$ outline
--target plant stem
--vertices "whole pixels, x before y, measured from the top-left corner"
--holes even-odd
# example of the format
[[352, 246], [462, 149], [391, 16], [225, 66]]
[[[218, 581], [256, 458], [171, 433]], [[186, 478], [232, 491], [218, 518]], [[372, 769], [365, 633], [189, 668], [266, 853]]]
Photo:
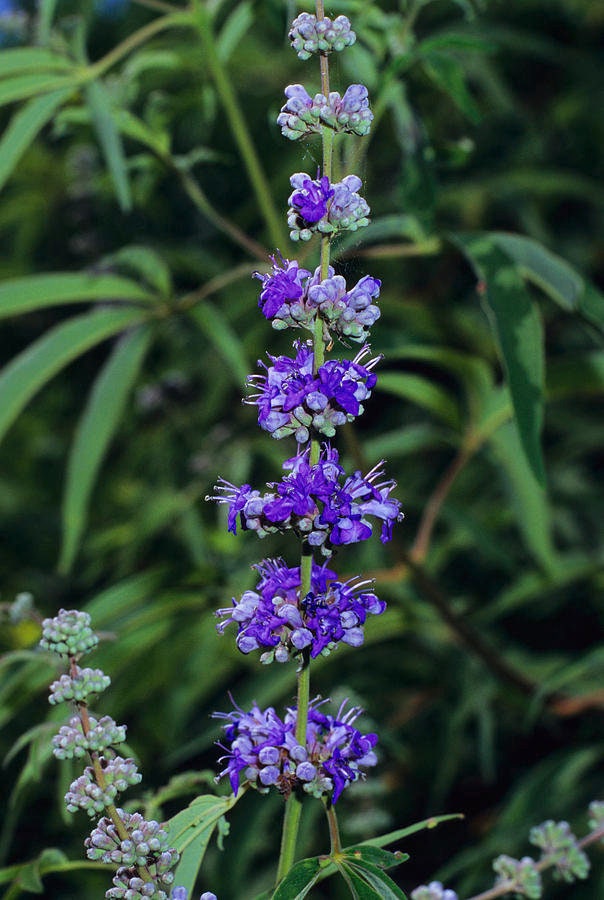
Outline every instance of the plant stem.
[[[301, 799], [296, 793], [292, 793], [286, 802], [280, 856], [276, 883], [283, 879], [293, 864], [295, 857], [296, 844], [301, 812]], [[297, 674], [297, 709], [296, 742], [302, 746], [306, 746], [307, 725], [310, 693], [310, 654], [307, 647], [302, 654], [302, 661]], [[300, 569], [301, 579], [299, 597], [301, 601], [311, 591], [313, 557], [311, 549], [305, 541], [302, 546]], [[315, 375], [324, 362], [325, 356], [325, 340], [322, 320], [317, 315], [313, 332], [313, 370]], [[322, 128], [323, 154], [323, 167], [322, 174], [331, 180], [332, 172], [334, 134], [332, 129]], [[320, 259], [321, 279], [327, 279], [330, 261], [330, 239], [328, 235], [321, 235]], [[329, 65], [327, 53], [320, 52], [321, 90], [326, 97], [329, 93]], [[316, 435], [311, 435], [309, 458], [310, 465], [317, 465], [320, 455], [320, 441]], [[319, 21], [325, 17], [323, 0], [316, 0], [316, 16]], [[330, 833], [333, 824], [330, 819]], [[337, 821], [335, 827], [337, 835]]]
[[340, 855], [342, 852], [342, 847], [338, 824], [335, 808], [331, 800], [325, 800], [325, 809], [328, 822], [331, 847], [331, 851], [330, 855], [333, 857]]
[[[506, 880], [488, 890], [472, 897], [467, 900], [494, 900], [507, 894], [517, 893], [515, 882], [511, 880]], [[603, 824], [577, 842], [577, 846], [582, 850], [588, 846], [600, 840], [604, 837], [604, 826]], [[555, 861], [552, 857], [547, 857], [535, 863], [535, 867], [540, 873], [553, 865]]]
[[245, 166], [259, 206], [263, 214], [271, 240], [275, 247], [283, 245], [285, 237], [281, 219], [272, 200], [270, 187], [253, 144], [234, 90], [217, 52], [215, 39], [208, 10], [198, 0], [194, 4], [194, 18], [202, 41], [204, 53], [204, 65], [208, 70], [214, 82]]

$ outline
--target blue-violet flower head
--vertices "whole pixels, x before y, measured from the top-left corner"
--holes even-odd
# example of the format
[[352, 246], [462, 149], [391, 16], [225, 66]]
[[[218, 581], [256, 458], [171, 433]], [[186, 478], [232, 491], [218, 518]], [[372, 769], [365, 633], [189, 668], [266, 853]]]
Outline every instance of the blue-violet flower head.
[[316, 16], [308, 13], [301, 13], [292, 23], [289, 34], [289, 38], [293, 48], [301, 60], [308, 60], [313, 53], [319, 52], [342, 51], [345, 47], [353, 45], [356, 40], [356, 36], [347, 17], [342, 14], [332, 21], [329, 17], [324, 17], [318, 20]]

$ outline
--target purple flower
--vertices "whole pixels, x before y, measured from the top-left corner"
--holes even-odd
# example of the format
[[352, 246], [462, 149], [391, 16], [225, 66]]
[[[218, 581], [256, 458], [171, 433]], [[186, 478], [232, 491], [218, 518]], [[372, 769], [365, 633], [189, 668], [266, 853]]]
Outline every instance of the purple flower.
[[369, 335], [369, 329], [380, 316], [380, 310], [374, 302], [380, 295], [381, 280], [366, 275], [348, 291], [344, 276], [334, 274], [333, 268], [329, 266], [328, 277], [322, 280], [320, 266], [312, 274], [295, 262], [275, 255], [271, 274], [254, 273], [262, 282], [259, 305], [266, 318], [271, 320], [274, 328], [281, 330], [287, 327], [305, 327], [312, 332], [317, 315], [324, 321], [324, 333], [327, 340], [334, 335], [344, 340], [365, 341]]
[[362, 710], [353, 707], [345, 713], [345, 702], [341, 706], [336, 717], [325, 714], [318, 709], [325, 703], [317, 698], [309, 705], [306, 745], [302, 747], [296, 740], [297, 709], [289, 708], [282, 720], [272, 707], [263, 712], [255, 703], [248, 714], [237, 707], [230, 713], [216, 713], [215, 717], [226, 719], [224, 743], [217, 744], [226, 752], [220, 761], [226, 764], [218, 777], [228, 776], [234, 794], [238, 791], [242, 780], [264, 792], [272, 785], [287, 796], [298, 787], [316, 796], [330, 794], [335, 804], [343, 789], [365, 774], [360, 769], [376, 765], [375, 746], [377, 742], [377, 734], [364, 735], [352, 726]]
[[246, 591], [238, 601], [233, 598], [233, 606], [217, 610], [216, 615], [224, 619], [216, 628], [221, 632], [232, 622], [238, 625], [237, 646], [244, 654], [263, 648], [262, 662], [284, 662], [308, 646], [312, 658], [329, 653], [340, 642], [359, 647], [364, 641], [364, 625], [368, 614], [380, 615], [387, 606], [374, 593], [362, 590], [369, 582], [361, 582], [353, 578], [343, 583], [338, 580], [335, 572], [313, 561], [310, 592], [301, 599], [299, 591], [301, 583], [300, 567], [288, 568], [282, 559], [272, 560], [268, 559], [254, 567], [261, 576], [255, 590]]
[[311, 274], [308, 270], [301, 268], [297, 262], [287, 260], [282, 257], [273, 256], [271, 259], [273, 263], [273, 269], [272, 274], [263, 275], [255, 272], [253, 276], [259, 278], [263, 283], [258, 305], [267, 319], [284, 316], [288, 311], [291, 316], [295, 307], [301, 307], [299, 301], [303, 298], [305, 291], [303, 283]]
[[394, 522], [402, 519], [399, 501], [389, 497], [396, 484], [391, 480], [381, 480], [384, 473], [379, 462], [366, 477], [357, 471], [342, 482], [344, 471], [340, 465], [337, 451], [327, 444], [322, 447], [319, 462], [311, 466], [308, 460], [308, 448], [285, 462], [282, 467], [290, 473], [279, 482], [268, 485], [274, 489], [262, 495], [257, 491], [251, 491], [247, 485], [240, 489], [222, 480], [215, 490], [223, 492], [210, 499], [229, 504], [229, 529], [235, 534], [237, 518], [244, 530], [253, 530], [261, 538], [269, 534], [291, 530], [299, 537], [306, 540], [311, 547], [320, 547], [323, 555], [330, 556], [335, 547], [364, 540], [371, 536], [373, 527], [369, 518], [382, 519], [381, 541], [390, 541]]
[[300, 443], [308, 441], [312, 431], [330, 437], [334, 435], [337, 427], [351, 421], [363, 412], [362, 402], [369, 397], [377, 379], [372, 370], [381, 357], [376, 357], [363, 366], [360, 362], [369, 354], [369, 348], [365, 346], [353, 360], [329, 360], [314, 373], [314, 355], [311, 344], [298, 341], [294, 346], [297, 351], [296, 358], [268, 356], [274, 365], [268, 367], [260, 361], [266, 370], [266, 375], [253, 375], [248, 378], [248, 384], [259, 390], [246, 401], [256, 404], [259, 411], [258, 424], [277, 439], [291, 435]]
[[313, 181], [307, 173], [298, 173], [290, 177], [291, 184], [295, 189], [288, 201], [297, 216], [303, 223], [312, 224], [316, 223], [327, 215], [327, 203], [334, 195], [334, 190], [331, 186], [329, 180], [326, 175]]
[[373, 116], [370, 109], [367, 89], [362, 84], [353, 84], [348, 88], [343, 96], [334, 91], [329, 93], [328, 97], [320, 93], [310, 96], [302, 85], [294, 84], [285, 88], [286, 101], [277, 118], [277, 123], [281, 128], [284, 136], [293, 140], [315, 133], [320, 133], [324, 126], [328, 126], [338, 133], [352, 133], [362, 136], [369, 132]]
[[356, 36], [347, 17], [341, 15], [333, 20], [327, 17], [317, 20], [316, 16], [308, 13], [301, 13], [292, 23], [289, 36], [292, 46], [301, 60], [306, 60], [319, 51], [329, 52], [334, 50], [340, 51], [356, 42]]
[[331, 185], [326, 176], [312, 180], [307, 173], [297, 173], [289, 179], [294, 190], [288, 199], [289, 207], [287, 220], [292, 240], [309, 241], [314, 232], [335, 235], [338, 231], [347, 230], [354, 231], [368, 224], [369, 207], [365, 201], [357, 192], [361, 185], [360, 179], [353, 175], [346, 176], [341, 182]]

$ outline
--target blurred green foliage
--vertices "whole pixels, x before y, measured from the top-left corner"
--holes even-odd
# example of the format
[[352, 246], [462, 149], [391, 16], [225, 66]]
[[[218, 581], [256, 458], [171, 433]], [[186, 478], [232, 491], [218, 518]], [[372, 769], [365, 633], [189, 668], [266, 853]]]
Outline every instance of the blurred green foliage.
[[[436, 875], [465, 896], [490, 884], [489, 862], [497, 853], [526, 854], [528, 827], [548, 818], [565, 818], [584, 832], [587, 802], [602, 794], [603, 709], [602, 500], [604, 359], [603, 226], [604, 69], [599, 51], [604, 31], [604, 7], [587, 0], [400, 0], [334, 0], [327, 13], [347, 12], [359, 37], [356, 46], [333, 61], [334, 88], [362, 79], [369, 87], [376, 121], [370, 137], [340, 145], [338, 171], [362, 174], [373, 224], [335, 247], [338, 270], [352, 279], [368, 272], [382, 279], [382, 317], [373, 331], [373, 351], [385, 353], [377, 390], [361, 422], [342, 433], [347, 463], [365, 468], [385, 456], [407, 513], [393, 543], [341, 551], [338, 572], [372, 574], [389, 612], [369, 624], [362, 651], [340, 650], [314, 667], [313, 690], [336, 698], [348, 694], [367, 709], [366, 724], [380, 733], [380, 771], [340, 801], [348, 843], [446, 811], [467, 816], [402, 844], [412, 858], [394, 874], [405, 890]], [[43, 0], [29, 6], [29, 48], [0, 50], [0, 317], [0, 436], [0, 551], [3, 602], [30, 590], [44, 616], [63, 606], [87, 609], [106, 638], [94, 659], [114, 680], [102, 710], [127, 723], [154, 815], [172, 815], [198, 792], [202, 772], [215, 767], [217, 727], [209, 715], [231, 703], [288, 704], [294, 692], [293, 669], [276, 665], [263, 669], [215, 633], [213, 610], [254, 583], [250, 565], [262, 556], [295, 553], [287, 542], [226, 534], [224, 510], [202, 502], [218, 476], [257, 484], [277, 478], [285, 447], [259, 433], [251, 410], [239, 404], [246, 375], [259, 355], [286, 351], [289, 337], [270, 330], [257, 309], [258, 282], [249, 277], [277, 247], [291, 256], [284, 215], [290, 173], [319, 165], [319, 145], [286, 143], [274, 123], [286, 83], [318, 89], [317, 67], [299, 62], [286, 44], [287, 27], [297, 7], [277, 0], [222, 0], [193, 4], [133, 0], [121, 16], [99, 18], [92, 3]], [[86, 820], [62, 814], [62, 796], [74, 773], [51, 758], [49, 742], [58, 719], [45, 700], [54, 673], [36, 649], [37, 628], [4, 620], [1, 628], [0, 731], [4, 809], [0, 839], [2, 865], [16, 864], [59, 845], [77, 869], [39, 879], [31, 871], [21, 887], [63, 900], [103, 895], [108, 875], [82, 862]], [[282, 803], [248, 794], [232, 812], [225, 850], [209, 849], [203, 882], [223, 899], [249, 897], [270, 886]], [[586, 884], [553, 888], [548, 896], [588, 900], [604, 895], [604, 870], [594, 854], [594, 872]], [[311, 803], [303, 821], [301, 854], [323, 852], [328, 837]], [[157, 807], [152, 793], [178, 775], [180, 779]], [[340, 896], [330, 882], [316, 896]]]

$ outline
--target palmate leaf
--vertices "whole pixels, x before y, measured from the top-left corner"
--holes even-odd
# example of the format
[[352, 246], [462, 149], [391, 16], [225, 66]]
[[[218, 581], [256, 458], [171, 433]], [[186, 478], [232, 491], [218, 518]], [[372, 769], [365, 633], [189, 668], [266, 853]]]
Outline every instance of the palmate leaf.
[[268, 895], [273, 900], [303, 900], [314, 886], [323, 874], [319, 856], [302, 860], [295, 864], [286, 876], [280, 883], [274, 893]]
[[71, 88], [63, 88], [34, 98], [14, 114], [0, 141], [0, 190], [9, 178], [23, 155], [40, 131], [51, 119], [58, 108], [65, 102], [72, 92]]
[[124, 277], [111, 274], [85, 273], [56, 273], [28, 276], [5, 280], [0, 283], [0, 318], [21, 314], [46, 307], [64, 304], [101, 301], [128, 302], [144, 304], [153, 303], [156, 299], [153, 294], [135, 282]]
[[484, 281], [487, 310], [498, 344], [514, 408], [514, 415], [523, 450], [538, 481], [543, 484], [545, 477], [540, 440], [543, 417], [544, 369], [543, 329], [539, 312], [532, 300], [515, 265], [488, 234], [474, 235], [455, 234], [452, 238], [469, 259], [480, 279]]
[[146, 312], [140, 310], [102, 309], [91, 312], [60, 324], [49, 331], [6, 365], [0, 373], [0, 440], [28, 402], [42, 386], [60, 370], [84, 352], [107, 338], [143, 320]]
[[70, 451], [63, 502], [63, 542], [59, 564], [60, 572], [68, 572], [72, 566], [86, 522], [89, 503], [96, 477], [113, 436], [116, 430], [154, 334], [149, 326], [144, 325], [127, 334], [117, 343], [97, 378], [89, 397]]
[[203, 795], [193, 800], [189, 806], [171, 818], [167, 824], [170, 845], [180, 853], [180, 859], [175, 872], [175, 884], [186, 888], [190, 896], [193, 890], [199, 869], [212, 834], [224, 816], [237, 802], [238, 796], [220, 797], [213, 795]]
[[390, 877], [381, 869], [370, 863], [362, 860], [352, 863], [347, 857], [346, 861], [336, 863], [337, 867], [348, 886], [354, 900], [406, 900], [406, 896]]

